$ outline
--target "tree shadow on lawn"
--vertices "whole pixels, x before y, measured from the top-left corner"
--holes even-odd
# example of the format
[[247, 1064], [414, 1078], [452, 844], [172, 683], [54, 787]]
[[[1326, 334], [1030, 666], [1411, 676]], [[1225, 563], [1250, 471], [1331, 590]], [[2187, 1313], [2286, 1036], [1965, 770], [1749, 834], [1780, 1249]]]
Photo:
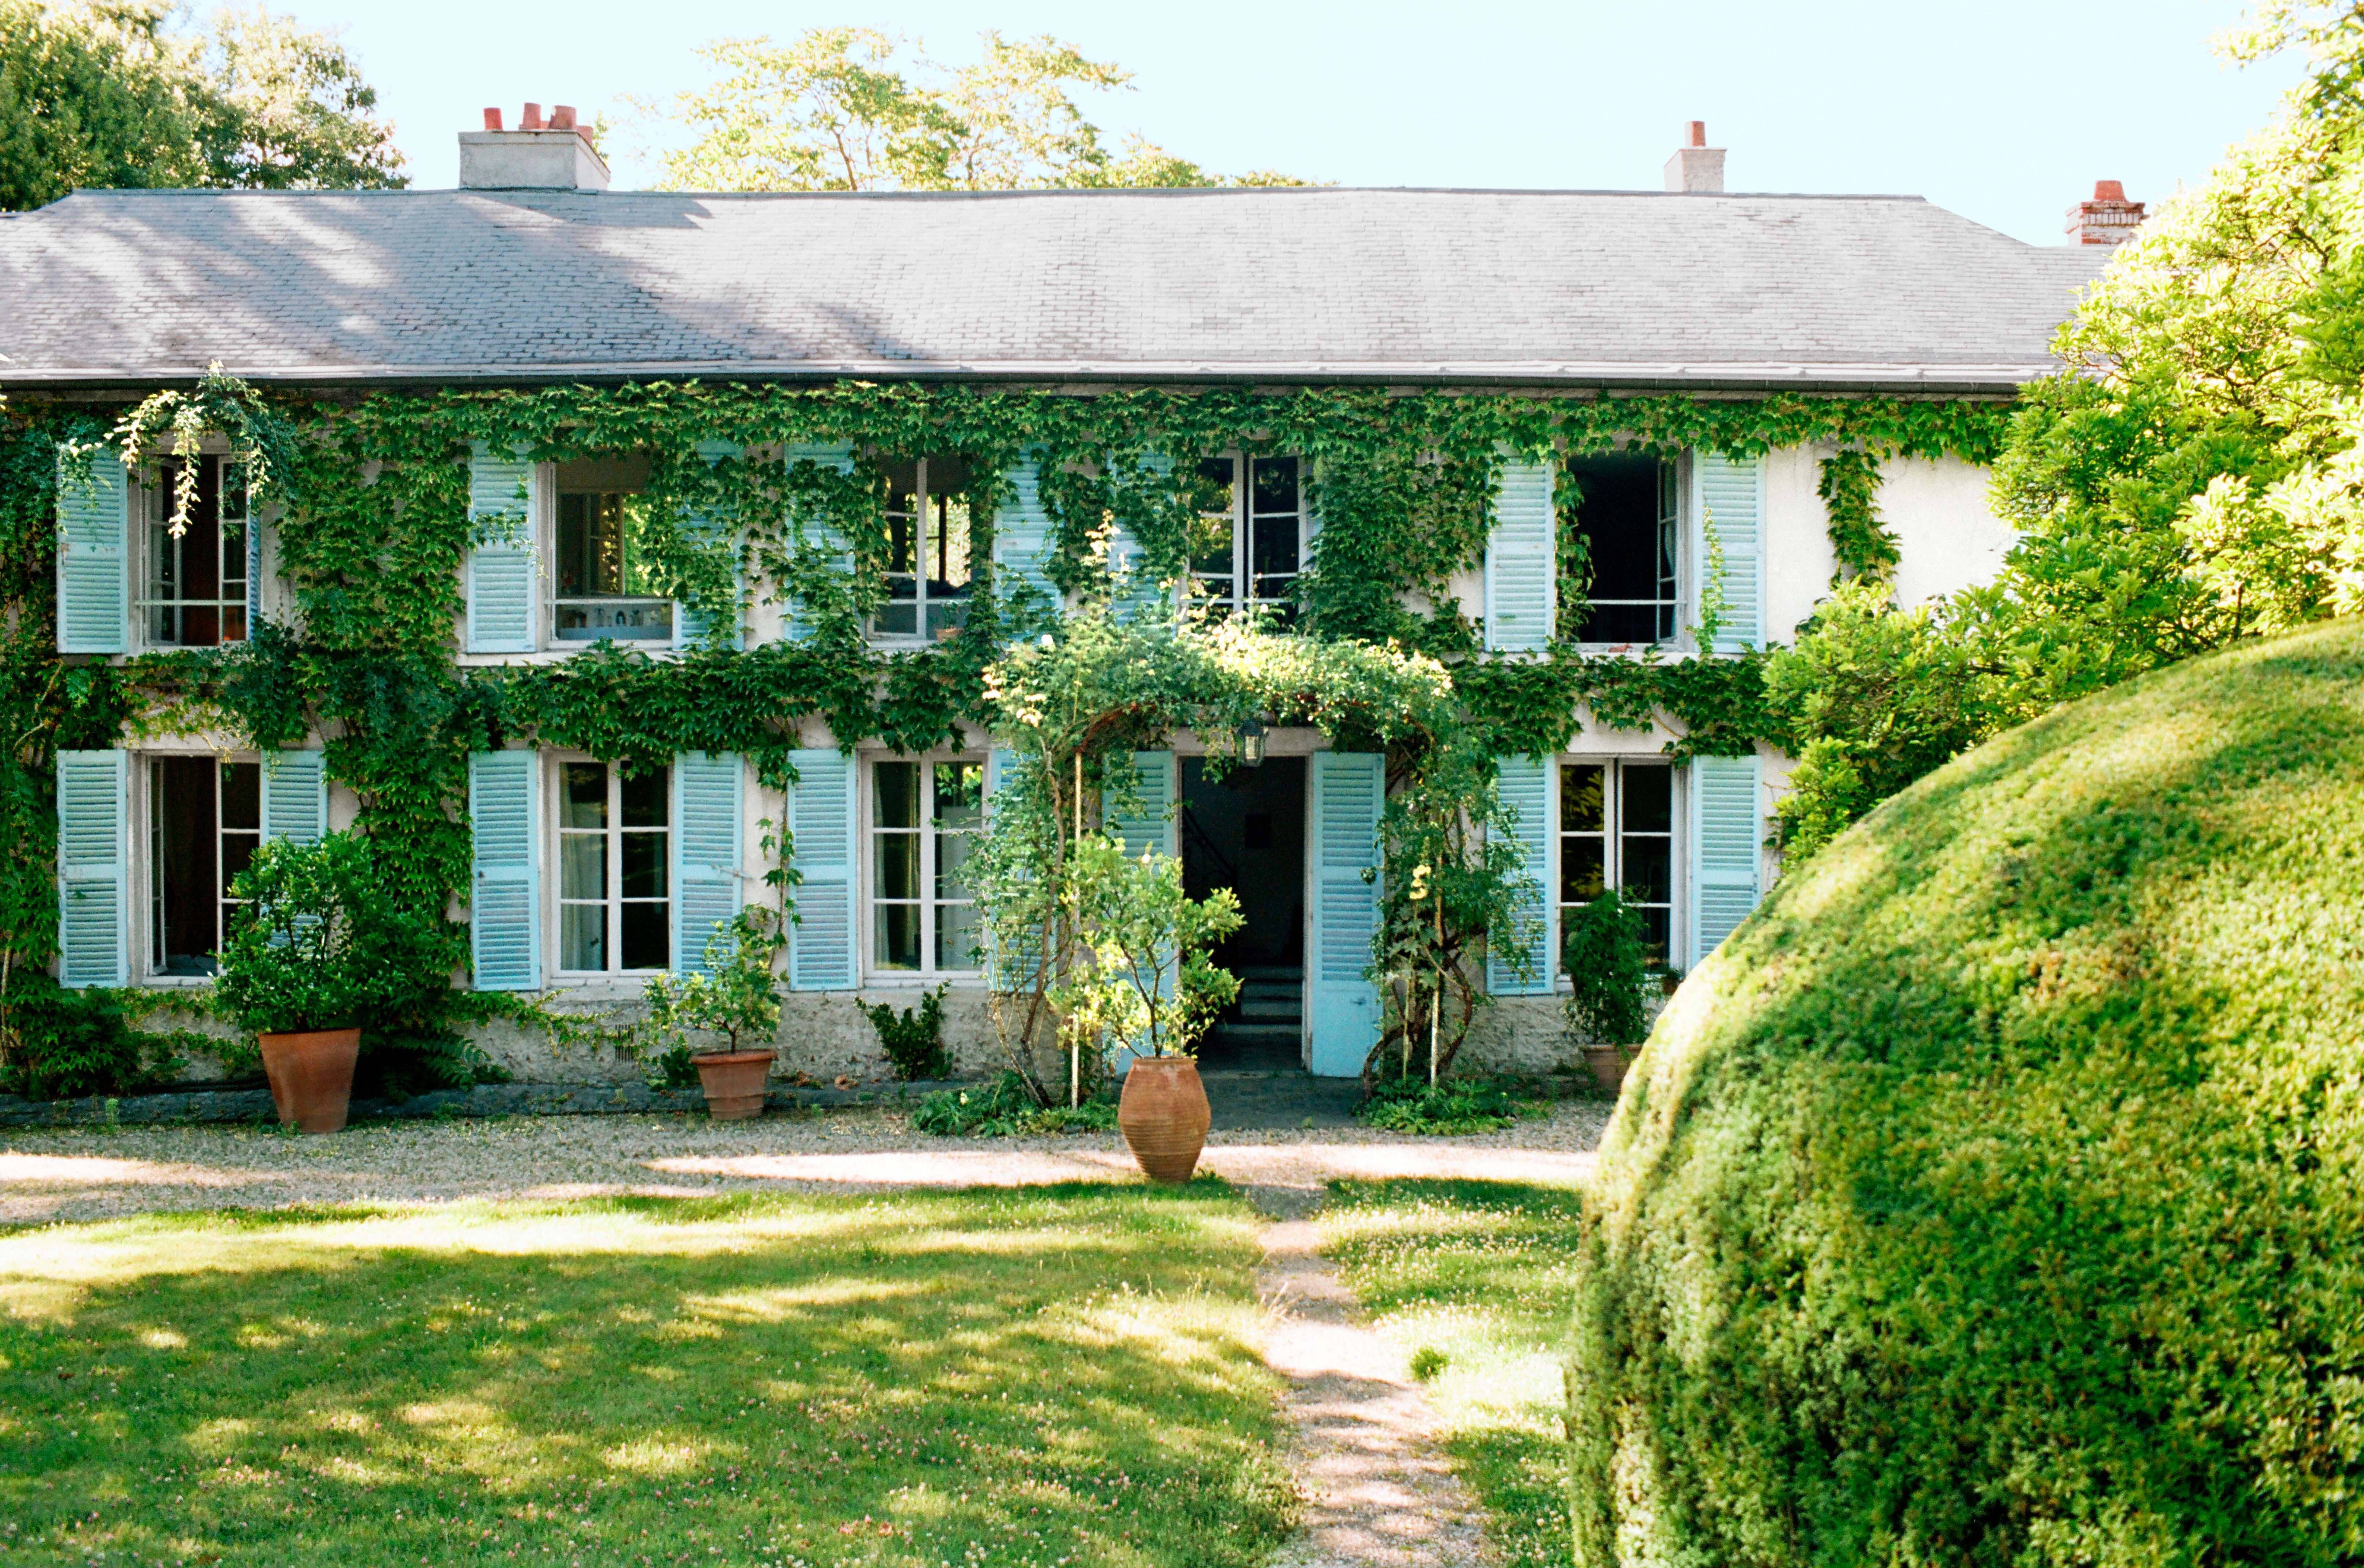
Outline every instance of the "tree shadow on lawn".
[[0, 1512], [20, 1548], [199, 1560], [362, 1563], [533, 1556], [608, 1562], [1247, 1563], [1260, 1559], [1288, 1528], [1294, 1495], [1270, 1445], [1276, 1384], [1254, 1350], [1256, 1217], [1219, 1182], [1174, 1192], [1100, 1185], [858, 1198], [782, 1194], [166, 1216], [0, 1234]]

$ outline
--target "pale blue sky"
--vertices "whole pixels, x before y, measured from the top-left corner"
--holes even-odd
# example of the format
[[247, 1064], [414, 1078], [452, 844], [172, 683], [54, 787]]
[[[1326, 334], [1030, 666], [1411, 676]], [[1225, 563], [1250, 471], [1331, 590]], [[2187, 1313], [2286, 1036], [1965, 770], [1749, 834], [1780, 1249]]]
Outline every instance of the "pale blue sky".
[[[1056, 35], [1135, 72], [1134, 88], [1098, 102], [1094, 118], [1111, 133], [1136, 128], [1176, 152], [1228, 171], [1266, 165], [1344, 185], [1655, 189], [1681, 121], [1704, 118], [1735, 190], [1914, 193], [2034, 243], [2060, 243], [2064, 208], [2106, 176], [2149, 201], [2201, 178], [2226, 144], [2261, 124], [2299, 65], [2288, 58], [2242, 71], [2218, 63], [2207, 39], [2241, 14], [2236, 0], [1659, 0], [1656, 3], [1291, 4], [1287, 0], [1200, 0], [1156, 7], [1065, 0], [839, 0], [820, 5], [732, 0], [576, 0], [523, 6], [487, 0], [273, 0], [313, 26], [340, 24], [392, 118], [418, 185], [455, 183], [454, 133], [478, 125], [483, 106], [565, 102], [613, 116], [621, 95], [662, 95], [701, 78], [693, 46], [708, 39], [853, 22], [923, 37], [937, 55], [965, 58], [980, 28]], [[619, 187], [649, 184], [651, 168], [623, 157], [615, 171]]]

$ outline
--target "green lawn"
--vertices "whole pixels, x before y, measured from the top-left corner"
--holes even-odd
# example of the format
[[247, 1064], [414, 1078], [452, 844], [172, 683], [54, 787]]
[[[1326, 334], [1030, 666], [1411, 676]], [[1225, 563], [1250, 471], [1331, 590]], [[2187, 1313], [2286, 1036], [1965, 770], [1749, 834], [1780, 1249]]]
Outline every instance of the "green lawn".
[[1256, 1217], [1218, 1182], [1177, 1191], [1097, 1186], [880, 1197], [612, 1200], [162, 1216], [0, 1232], [0, 1562], [825, 1564], [1231, 1564], [1259, 1561], [1287, 1529], [1295, 1499], [1272, 1448], [1276, 1384], [1253, 1350]]
[[1566, 1564], [1569, 1555], [1561, 1361], [1573, 1301], [1570, 1273], [1581, 1214], [1575, 1189], [1483, 1182], [1397, 1181], [1333, 1183], [1331, 1204], [1321, 1215], [1325, 1247], [1385, 1335], [1403, 1348], [1447, 1427], [1447, 1451], [1488, 1511], [1488, 1531], [1508, 1565]]

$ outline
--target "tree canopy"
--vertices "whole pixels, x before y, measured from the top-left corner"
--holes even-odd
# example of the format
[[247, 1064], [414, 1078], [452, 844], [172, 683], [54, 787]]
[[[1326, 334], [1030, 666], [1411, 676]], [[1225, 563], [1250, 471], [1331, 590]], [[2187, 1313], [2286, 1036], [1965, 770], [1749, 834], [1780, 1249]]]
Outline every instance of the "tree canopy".
[[720, 73], [711, 84], [678, 94], [669, 108], [642, 102], [635, 106], [653, 129], [679, 127], [691, 140], [663, 154], [663, 188], [757, 191], [974, 190], [1295, 185], [1305, 183], [1271, 171], [1222, 176], [1132, 133], [1113, 151], [1075, 99], [1076, 91], [1122, 88], [1131, 73], [1050, 36], [1014, 40], [987, 29], [975, 62], [952, 67], [929, 57], [920, 43], [864, 28], [817, 28], [782, 44], [767, 37], [718, 39], [698, 50]]
[[377, 95], [333, 35], [300, 28], [290, 17], [225, 7], [198, 23], [162, 0], [0, 0], [0, 210], [24, 210], [55, 200], [78, 187], [383, 188], [407, 184], [390, 125], [374, 116]]

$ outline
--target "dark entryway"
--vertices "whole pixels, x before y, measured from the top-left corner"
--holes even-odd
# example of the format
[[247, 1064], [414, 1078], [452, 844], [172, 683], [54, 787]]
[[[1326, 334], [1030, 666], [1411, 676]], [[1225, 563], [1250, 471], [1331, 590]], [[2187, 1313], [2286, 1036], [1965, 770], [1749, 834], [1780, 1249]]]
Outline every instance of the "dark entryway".
[[1186, 757], [1181, 760], [1180, 843], [1187, 890], [1195, 900], [1218, 888], [1231, 888], [1239, 901], [1244, 924], [1214, 956], [1243, 981], [1242, 997], [1201, 1043], [1201, 1066], [1215, 1070], [1296, 1069], [1301, 1066], [1306, 765], [1301, 757], [1272, 757], [1256, 767], [1236, 767], [1220, 779], [1210, 777], [1202, 758]]

